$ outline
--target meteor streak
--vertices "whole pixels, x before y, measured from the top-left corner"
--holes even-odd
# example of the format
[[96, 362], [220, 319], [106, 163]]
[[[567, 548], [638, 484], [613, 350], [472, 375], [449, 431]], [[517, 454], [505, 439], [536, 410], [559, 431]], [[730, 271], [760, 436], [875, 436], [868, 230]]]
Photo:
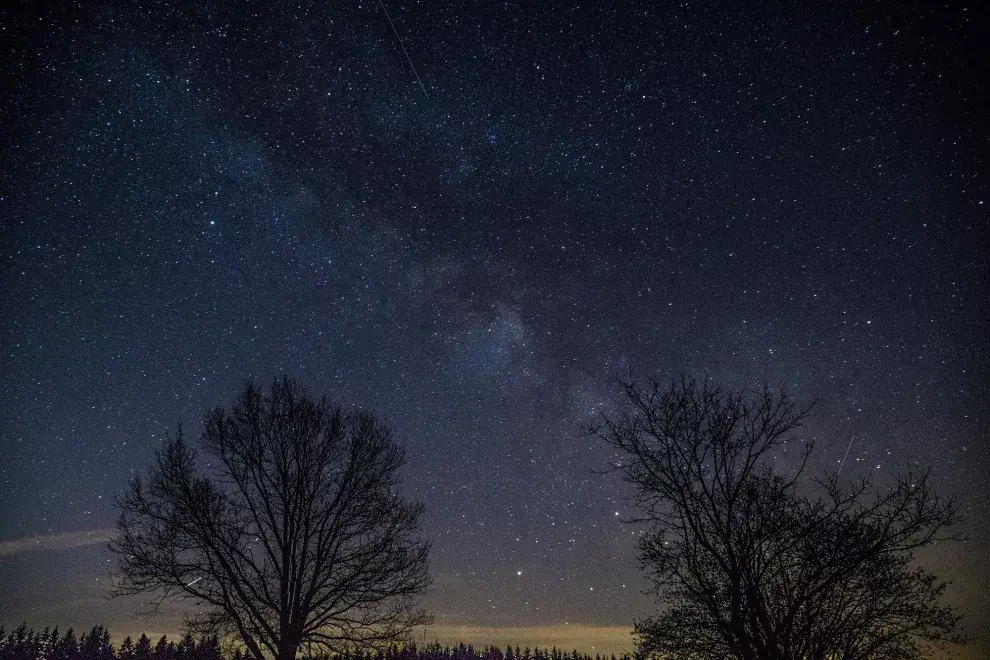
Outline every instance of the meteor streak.
[[423, 92], [425, 97], [429, 100], [429, 96], [425, 87], [412, 61], [410, 56], [403, 43], [391, 18], [383, 1], [384, 0], [379, 0], [379, 4], [385, 14], [395, 36]]
[[840, 474], [850, 450], [852, 445], [857, 438], [859, 433], [853, 433], [850, 438], [844, 455], [840, 462], [839, 467], [836, 472], [836, 477]]

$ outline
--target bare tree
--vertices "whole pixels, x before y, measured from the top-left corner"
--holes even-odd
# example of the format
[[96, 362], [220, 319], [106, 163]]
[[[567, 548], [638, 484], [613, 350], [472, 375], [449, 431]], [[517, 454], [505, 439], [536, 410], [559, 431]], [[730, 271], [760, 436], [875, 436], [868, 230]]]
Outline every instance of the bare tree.
[[[911, 469], [884, 486], [863, 478], [843, 485], [835, 474], [811, 482], [815, 496], [803, 493], [800, 482], [812, 447], [793, 436], [810, 410], [797, 407], [787, 395], [766, 390], [750, 395], [728, 391], [714, 384], [682, 378], [669, 385], [623, 383], [631, 410], [616, 417], [605, 416], [589, 430], [622, 453], [615, 467], [635, 489], [635, 501], [650, 529], [640, 542], [640, 558], [664, 607], [659, 614], [636, 624], [637, 645], [641, 657], [705, 660], [908, 660], [965, 640], [958, 630], [959, 615], [939, 601], [947, 585], [913, 562], [915, 551], [947, 536], [944, 530], [959, 521], [957, 502], [934, 494], [929, 473]], [[787, 470], [774, 462], [787, 456]]]
[[300, 647], [331, 650], [393, 642], [405, 638], [413, 627], [430, 622], [430, 617], [415, 609], [418, 597], [428, 585], [428, 545], [417, 538], [422, 505], [399, 498], [395, 490], [404, 455], [386, 427], [369, 414], [352, 412], [310, 397], [294, 380], [275, 381], [267, 394], [250, 382], [229, 411], [220, 406], [206, 415], [201, 445], [211, 467], [206, 475], [198, 473], [196, 452], [185, 442], [181, 430], [158, 451], [146, 478], [135, 478], [117, 502], [120, 514], [111, 548], [120, 558], [114, 585], [118, 594], [153, 593], [156, 606], [170, 598], [189, 598], [202, 613], [190, 622], [202, 632], [237, 633], [254, 659], [292, 660]]

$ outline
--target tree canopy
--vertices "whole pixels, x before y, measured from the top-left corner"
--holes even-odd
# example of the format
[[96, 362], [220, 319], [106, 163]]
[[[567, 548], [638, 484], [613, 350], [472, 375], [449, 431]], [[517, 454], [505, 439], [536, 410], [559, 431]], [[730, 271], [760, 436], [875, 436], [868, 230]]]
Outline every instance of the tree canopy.
[[768, 660], [908, 660], [964, 640], [958, 629], [960, 616], [941, 601], [947, 585], [913, 561], [915, 551], [943, 538], [957, 538], [945, 530], [959, 521], [957, 502], [935, 494], [929, 472], [909, 468], [882, 485], [867, 477], [841, 482], [837, 474], [802, 480], [812, 447], [795, 436], [810, 409], [798, 407], [786, 393], [766, 390], [753, 393], [734, 392], [711, 382], [682, 378], [667, 385], [623, 383], [629, 408], [624, 414], [605, 416], [589, 430], [620, 452], [615, 467], [635, 489], [635, 501], [650, 529], [640, 542], [640, 558], [664, 607], [658, 615], [636, 623], [638, 654], [654, 658]]
[[267, 393], [250, 381], [231, 408], [219, 407], [206, 414], [200, 445], [208, 469], [202, 471], [198, 454], [181, 432], [165, 441], [146, 475], [134, 479], [118, 500], [117, 534], [109, 546], [120, 558], [114, 585], [118, 594], [152, 593], [156, 604], [175, 597], [190, 599], [201, 613], [190, 622], [198, 632], [239, 635], [252, 658], [291, 660], [301, 647], [331, 651], [398, 641], [431, 618], [415, 606], [428, 584], [428, 544], [417, 538], [423, 505], [403, 499], [396, 491], [404, 454], [387, 427], [369, 413], [354, 412], [309, 395], [294, 379], [276, 380]]

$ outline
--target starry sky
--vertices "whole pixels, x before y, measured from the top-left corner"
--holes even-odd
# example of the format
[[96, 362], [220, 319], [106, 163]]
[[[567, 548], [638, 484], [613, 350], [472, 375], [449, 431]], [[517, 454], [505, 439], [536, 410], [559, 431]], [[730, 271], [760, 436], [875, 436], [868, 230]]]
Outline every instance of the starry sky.
[[580, 426], [621, 404], [615, 378], [705, 374], [734, 387], [776, 385], [817, 406], [803, 434], [818, 446], [812, 471], [843, 464], [844, 473], [885, 475], [912, 461], [932, 466], [944, 492], [962, 497], [969, 543], [930, 549], [925, 560], [956, 582], [950, 595], [977, 631], [988, 622], [990, 367], [988, 363], [988, 99], [976, 4], [811, 3], [331, 2], [302, 3], [112, 2], [36, 3], [0, 14], [3, 66], [0, 208], [0, 621], [169, 631], [175, 620], [135, 621], [133, 604], [104, 600], [111, 559], [102, 544], [114, 519], [112, 501], [176, 422], [196, 431], [205, 409], [232, 400], [246, 379], [292, 374], [314, 391], [382, 415], [409, 453], [402, 489], [427, 504], [424, 533], [433, 543], [430, 639], [577, 646], [585, 650], [628, 648], [631, 622], [649, 613], [623, 486], [598, 473], [611, 458]]

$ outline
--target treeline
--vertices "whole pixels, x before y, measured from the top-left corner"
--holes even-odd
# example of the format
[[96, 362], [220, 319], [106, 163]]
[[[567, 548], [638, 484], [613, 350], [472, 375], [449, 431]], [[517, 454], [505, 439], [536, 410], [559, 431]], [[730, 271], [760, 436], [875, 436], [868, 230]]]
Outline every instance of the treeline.
[[164, 634], [157, 642], [153, 642], [144, 634], [135, 642], [127, 636], [118, 649], [112, 644], [109, 632], [103, 626], [94, 626], [92, 630], [77, 637], [71, 628], [61, 635], [57, 627], [53, 629], [46, 628], [40, 633], [23, 625], [8, 633], [0, 626], [0, 660], [224, 660], [217, 637], [202, 637], [197, 642], [191, 634], [187, 634], [177, 642], [168, 640]]
[[488, 646], [478, 649], [471, 645], [460, 644], [454, 647], [449, 647], [438, 644], [431, 644], [419, 649], [414, 643], [407, 646], [367, 652], [356, 651], [349, 653], [328, 655], [310, 656], [311, 660], [632, 660], [631, 656], [625, 653], [621, 656], [596, 654], [595, 656], [580, 653], [576, 650], [568, 652], [555, 648], [547, 649], [533, 649], [507, 646], [504, 651], [497, 647]]
[[[127, 636], [118, 649], [112, 644], [109, 632], [103, 626], [95, 626], [92, 630], [77, 637], [71, 627], [63, 634], [56, 628], [46, 628], [40, 633], [23, 625], [8, 633], [0, 626], [0, 660], [226, 660], [216, 636], [201, 637], [198, 641], [189, 632], [176, 643], [163, 635], [156, 643], [143, 634], [136, 642]], [[405, 646], [369, 651], [355, 651], [341, 654], [308, 656], [309, 660], [632, 660], [626, 653], [620, 657], [582, 654], [575, 650], [568, 653], [556, 648], [546, 649], [484, 647], [480, 650], [470, 645], [461, 644], [454, 647], [430, 644], [420, 648], [413, 644]], [[228, 656], [231, 660], [249, 660], [239, 649]]]

